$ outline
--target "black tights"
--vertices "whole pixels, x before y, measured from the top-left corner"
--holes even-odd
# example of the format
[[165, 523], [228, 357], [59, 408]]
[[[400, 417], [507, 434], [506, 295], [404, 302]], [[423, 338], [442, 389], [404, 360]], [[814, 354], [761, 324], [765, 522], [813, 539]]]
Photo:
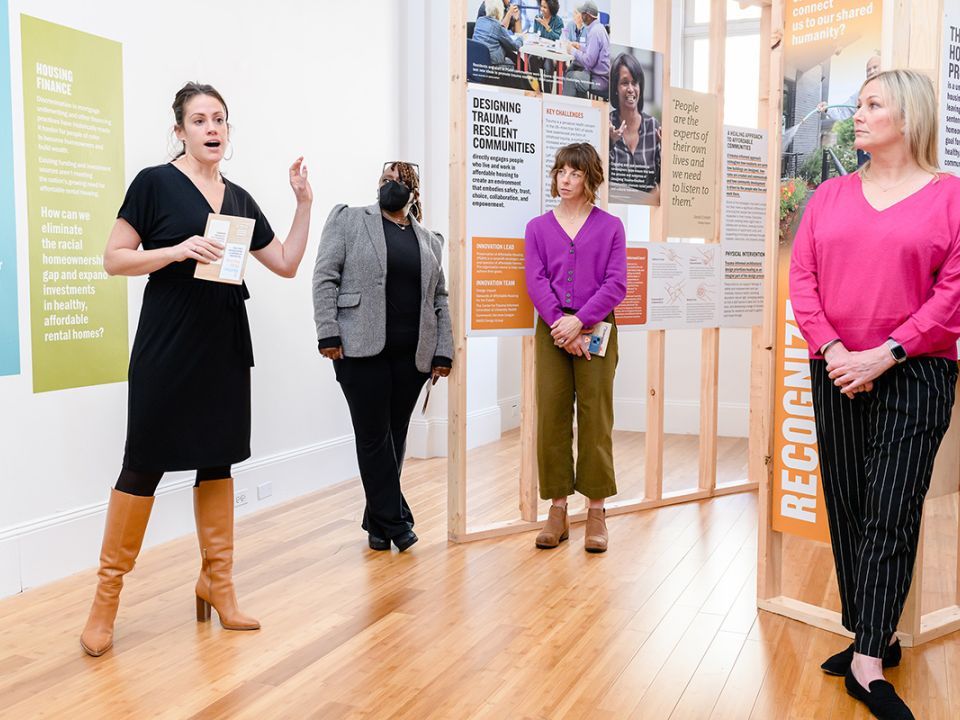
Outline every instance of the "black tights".
[[[122, 468], [114, 489], [127, 494], [146, 497], [150, 497], [154, 495], [164, 473], [160, 471], [139, 471]], [[198, 469], [194, 486], [197, 487], [201, 481], [224, 479], [232, 477], [230, 465], [226, 466]]]

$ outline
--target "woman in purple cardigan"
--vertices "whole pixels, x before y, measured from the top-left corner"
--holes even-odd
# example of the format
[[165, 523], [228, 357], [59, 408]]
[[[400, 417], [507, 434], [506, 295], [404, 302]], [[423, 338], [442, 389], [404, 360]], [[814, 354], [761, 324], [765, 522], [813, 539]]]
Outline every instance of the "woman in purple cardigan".
[[[537, 452], [541, 498], [553, 500], [546, 525], [535, 541], [538, 548], [553, 548], [568, 537], [567, 497], [577, 491], [589, 498], [584, 548], [589, 552], [605, 552], [608, 542], [603, 505], [606, 498], [617, 493], [612, 455], [613, 383], [618, 358], [617, 335], [613, 311], [626, 295], [626, 266], [625, 233], [621, 220], [594, 206], [597, 191], [604, 181], [602, 162], [592, 144], [578, 143], [559, 149], [552, 171], [551, 195], [561, 199], [557, 208], [528, 222], [525, 238], [526, 287], [539, 315], [536, 332]], [[592, 327], [602, 320], [612, 325], [605, 356], [591, 355], [587, 344]], [[575, 470], [572, 452], [574, 401], [577, 409], [578, 451]]]

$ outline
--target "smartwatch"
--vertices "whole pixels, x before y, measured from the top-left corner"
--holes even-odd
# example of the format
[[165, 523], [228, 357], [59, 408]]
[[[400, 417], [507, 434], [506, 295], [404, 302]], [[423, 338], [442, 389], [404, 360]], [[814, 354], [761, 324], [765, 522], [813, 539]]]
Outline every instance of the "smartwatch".
[[904, 348], [898, 342], [891, 338], [886, 341], [886, 345], [896, 363], [901, 364], [907, 360], [907, 354]]

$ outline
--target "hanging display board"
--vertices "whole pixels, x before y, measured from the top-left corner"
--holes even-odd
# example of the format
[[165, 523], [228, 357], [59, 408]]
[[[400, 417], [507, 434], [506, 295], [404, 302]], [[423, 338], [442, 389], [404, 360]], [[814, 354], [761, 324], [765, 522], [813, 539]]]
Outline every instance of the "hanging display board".
[[763, 318], [765, 254], [765, 234], [768, 152], [768, 135], [766, 131], [739, 127], [724, 127], [724, 153], [722, 167], [722, 198], [721, 241], [723, 257], [723, 275], [721, 279], [723, 301], [719, 323], [721, 327], [749, 327], [762, 324]]
[[467, 309], [469, 335], [480, 336], [532, 335], [535, 327], [535, 310], [527, 293], [524, 275], [524, 237], [527, 221], [556, 206], [558, 199], [551, 196], [551, 172], [558, 149], [572, 143], [589, 142], [600, 151], [600, 132], [605, 119], [600, 109], [589, 101], [536, 96], [472, 87], [468, 88], [467, 186], [467, 274], [471, 294]]
[[108, 277], [101, 264], [104, 248], [124, 193], [122, 46], [116, 42], [24, 15], [21, 19], [24, 102], [24, 124], [29, 247], [30, 295], [34, 392], [39, 392], [124, 381], [127, 373], [128, 349], [127, 290], [125, 278]]
[[820, 487], [819, 466], [810, 395], [811, 384], [806, 345], [796, 325], [789, 303], [789, 267], [794, 236], [808, 199], [824, 179], [853, 172], [867, 158], [853, 148], [853, 119], [860, 88], [867, 76], [880, 70], [881, 4], [873, 1], [837, 0], [816, 3], [786, 0], [783, 48], [783, 105], [785, 126], [781, 146], [780, 241], [777, 272], [774, 443], [773, 462], [772, 529], [822, 541], [828, 540], [826, 512]]
[[661, 194], [661, 150], [663, 95], [663, 55], [652, 51], [611, 44], [610, 92], [609, 195], [609, 203], [644, 205], [659, 205]]
[[535, 318], [533, 306], [527, 294], [523, 271], [523, 240], [526, 223], [541, 212], [542, 164], [541, 101], [537, 98], [518, 94], [471, 88], [468, 92], [467, 130], [467, 270], [471, 299], [467, 306], [467, 334], [501, 336], [533, 334]]
[[960, 169], [960, 0], [943, 0], [944, 14], [941, 43], [941, 54], [939, 86], [940, 94], [940, 127], [939, 162], [942, 169], [955, 173]]
[[676, 238], [713, 238], [716, 224], [716, 179], [718, 116], [716, 97], [679, 88], [671, 88], [671, 99], [666, 122], [665, 141], [670, 143], [670, 161], [665, 173], [664, 181], [670, 184], [670, 202], [668, 210], [668, 236]]
[[600, 152], [601, 143], [602, 117], [605, 113], [597, 106], [585, 102], [565, 101], [553, 96], [543, 96], [543, 166], [542, 211], [545, 212], [559, 205], [559, 198], [551, 195], [551, 174], [557, 150], [566, 145], [585, 142], [593, 145]]

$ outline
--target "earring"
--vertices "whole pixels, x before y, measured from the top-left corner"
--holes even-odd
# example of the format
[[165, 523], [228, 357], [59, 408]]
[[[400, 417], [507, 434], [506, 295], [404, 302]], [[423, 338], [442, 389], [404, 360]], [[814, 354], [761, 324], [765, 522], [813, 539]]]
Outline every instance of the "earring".
[[230, 161], [234, 154], [234, 147], [230, 141], [228, 141], [228, 145], [229, 157], [225, 154], [223, 158], [224, 161]]

